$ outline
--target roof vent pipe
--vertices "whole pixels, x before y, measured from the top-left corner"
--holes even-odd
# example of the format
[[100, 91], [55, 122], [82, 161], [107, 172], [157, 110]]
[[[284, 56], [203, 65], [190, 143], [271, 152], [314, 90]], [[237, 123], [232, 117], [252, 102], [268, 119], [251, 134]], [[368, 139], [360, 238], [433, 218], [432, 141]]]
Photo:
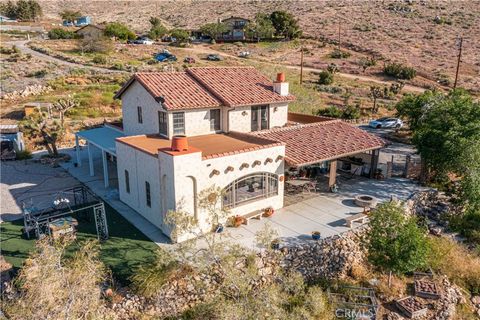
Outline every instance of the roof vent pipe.
[[177, 135], [179, 136], [175, 136], [172, 138], [171, 149], [173, 151], [179, 151], [177, 152], [183, 151], [187, 151], [188, 149], [188, 142], [187, 137], [182, 135]]

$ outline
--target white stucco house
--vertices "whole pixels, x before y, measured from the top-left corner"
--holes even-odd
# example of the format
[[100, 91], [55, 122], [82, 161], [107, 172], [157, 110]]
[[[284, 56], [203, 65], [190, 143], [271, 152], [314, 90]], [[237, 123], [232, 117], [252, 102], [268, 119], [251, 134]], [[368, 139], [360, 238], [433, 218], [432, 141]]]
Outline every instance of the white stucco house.
[[[285, 171], [290, 168], [320, 163], [327, 164], [330, 171], [329, 185], [335, 183], [337, 159], [354, 154], [366, 159], [372, 173], [378, 158], [378, 149], [384, 145], [382, 140], [342, 121], [328, 118], [289, 113], [288, 104], [296, 99], [291, 95], [284, 74], [279, 74], [274, 82], [252, 67], [209, 67], [188, 69], [184, 72], [136, 73], [114, 96], [122, 101], [123, 122], [121, 128], [109, 125], [76, 133], [77, 143], [80, 139], [88, 141], [90, 173], [94, 171], [90, 146], [101, 148], [104, 169], [105, 187], [109, 187], [108, 170], [108, 158], [116, 163], [119, 198], [170, 237], [172, 228], [164, 221], [168, 211], [182, 209], [202, 221], [205, 214], [197, 207], [198, 193], [214, 185], [224, 190], [223, 205], [229, 209], [232, 216], [243, 215], [270, 207], [277, 209], [284, 206]], [[202, 224], [201, 229], [209, 232], [213, 226]], [[79, 156], [77, 162], [81, 165]]]

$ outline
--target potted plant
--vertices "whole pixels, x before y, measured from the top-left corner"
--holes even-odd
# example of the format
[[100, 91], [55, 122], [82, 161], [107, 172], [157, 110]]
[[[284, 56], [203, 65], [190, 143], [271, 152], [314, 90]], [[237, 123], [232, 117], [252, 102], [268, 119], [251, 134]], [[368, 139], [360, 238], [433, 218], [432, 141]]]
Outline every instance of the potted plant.
[[272, 240], [271, 244], [271, 248], [275, 250], [279, 250], [280, 248], [280, 239], [277, 238], [277, 239]]
[[315, 240], [320, 240], [321, 238], [321, 233], [318, 231], [313, 231], [312, 234], [312, 239]]
[[263, 216], [265, 217], [269, 217], [273, 215], [274, 214], [274, 210], [273, 207], [269, 207], [265, 209], [264, 208], [264, 212]]
[[245, 218], [242, 217], [237, 215], [237, 216], [234, 217], [234, 221], [233, 222], [235, 223], [233, 223], [235, 227], [239, 227], [240, 226], [244, 223], [245, 219]]

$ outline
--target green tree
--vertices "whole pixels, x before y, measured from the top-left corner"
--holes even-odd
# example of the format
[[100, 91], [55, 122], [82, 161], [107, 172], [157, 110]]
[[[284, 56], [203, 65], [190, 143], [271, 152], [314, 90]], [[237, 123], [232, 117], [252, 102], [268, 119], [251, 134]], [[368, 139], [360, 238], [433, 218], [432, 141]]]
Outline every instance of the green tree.
[[284, 11], [275, 11], [271, 13], [270, 18], [272, 24], [276, 31], [276, 36], [282, 36], [288, 39], [292, 39], [300, 37], [302, 34], [302, 30], [298, 24], [298, 20], [291, 13]]
[[188, 42], [190, 37], [190, 33], [186, 30], [176, 28], [178, 29], [173, 29], [170, 34], [172, 38], [175, 38], [175, 43], [179, 45], [180, 44], [182, 44]]
[[136, 34], [132, 31], [129, 28], [129, 27], [124, 24], [116, 22], [113, 22], [106, 25], [104, 33], [106, 37], [114, 37], [118, 39], [126, 41], [127, 40], [135, 39], [136, 38]]
[[397, 274], [402, 274], [414, 271], [426, 267], [429, 248], [425, 231], [418, 227], [415, 218], [406, 216], [401, 204], [394, 202], [380, 204], [371, 214], [370, 217], [370, 230], [367, 234], [368, 259], [372, 264], [380, 269], [393, 272]]
[[335, 118], [340, 118], [342, 115], [342, 111], [338, 108], [334, 106], [330, 106], [330, 107], [323, 109], [321, 109], [317, 111], [317, 115], [322, 116], [330, 117]]
[[15, 4], [11, 1], [9, 1], [5, 4], [1, 6], [1, 12], [10, 18], [26, 21], [34, 21], [42, 15], [42, 9], [38, 2], [34, 0], [18, 0]]
[[72, 23], [73, 23], [79, 18], [82, 16], [82, 13], [79, 11], [70, 10], [66, 9], [67, 10], [63, 10], [60, 14], [60, 17], [65, 21]]
[[215, 39], [220, 35], [228, 31], [229, 30], [228, 26], [224, 23], [219, 22], [217, 23], [211, 23], [205, 24], [200, 27], [200, 31], [204, 34], [209, 36], [210, 38]]
[[260, 40], [261, 39], [268, 39], [272, 38], [275, 32], [275, 29], [273, 25], [269, 15], [264, 13], [257, 13], [254, 20], [248, 23], [246, 27], [246, 34], [248, 38]]
[[149, 21], [151, 25], [151, 28], [149, 32], [149, 37], [156, 40], [160, 39], [168, 33], [168, 29], [162, 24], [160, 19], [156, 17], [150, 17]]
[[57, 147], [57, 142], [62, 138], [64, 133], [64, 129], [62, 125], [57, 121], [48, 119], [47, 115], [42, 112], [37, 110], [32, 114], [20, 123], [22, 130], [27, 136], [31, 137], [33, 141], [38, 141], [38, 144], [43, 145], [51, 156], [58, 157], [59, 153]]

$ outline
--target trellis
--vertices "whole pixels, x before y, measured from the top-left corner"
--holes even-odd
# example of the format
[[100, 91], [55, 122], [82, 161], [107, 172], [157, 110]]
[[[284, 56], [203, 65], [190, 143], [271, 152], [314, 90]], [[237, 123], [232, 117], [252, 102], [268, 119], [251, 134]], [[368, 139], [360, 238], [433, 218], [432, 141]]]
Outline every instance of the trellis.
[[49, 224], [54, 220], [75, 214], [79, 215], [86, 214], [90, 211], [92, 212], [95, 220], [97, 236], [99, 240], [104, 241], [108, 239], [108, 228], [104, 202], [94, 194], [86, 186], [79, 186], [57, 192], [48, 205], [42, 209], [38, 209], [39, 205], [35, 206], [32, 202], [28, 207], [24, 202], [22, 208], [24, 220], [24, 232], [28, 239], [33, 230], [37, 239], [47, 235], [51, 235]]

